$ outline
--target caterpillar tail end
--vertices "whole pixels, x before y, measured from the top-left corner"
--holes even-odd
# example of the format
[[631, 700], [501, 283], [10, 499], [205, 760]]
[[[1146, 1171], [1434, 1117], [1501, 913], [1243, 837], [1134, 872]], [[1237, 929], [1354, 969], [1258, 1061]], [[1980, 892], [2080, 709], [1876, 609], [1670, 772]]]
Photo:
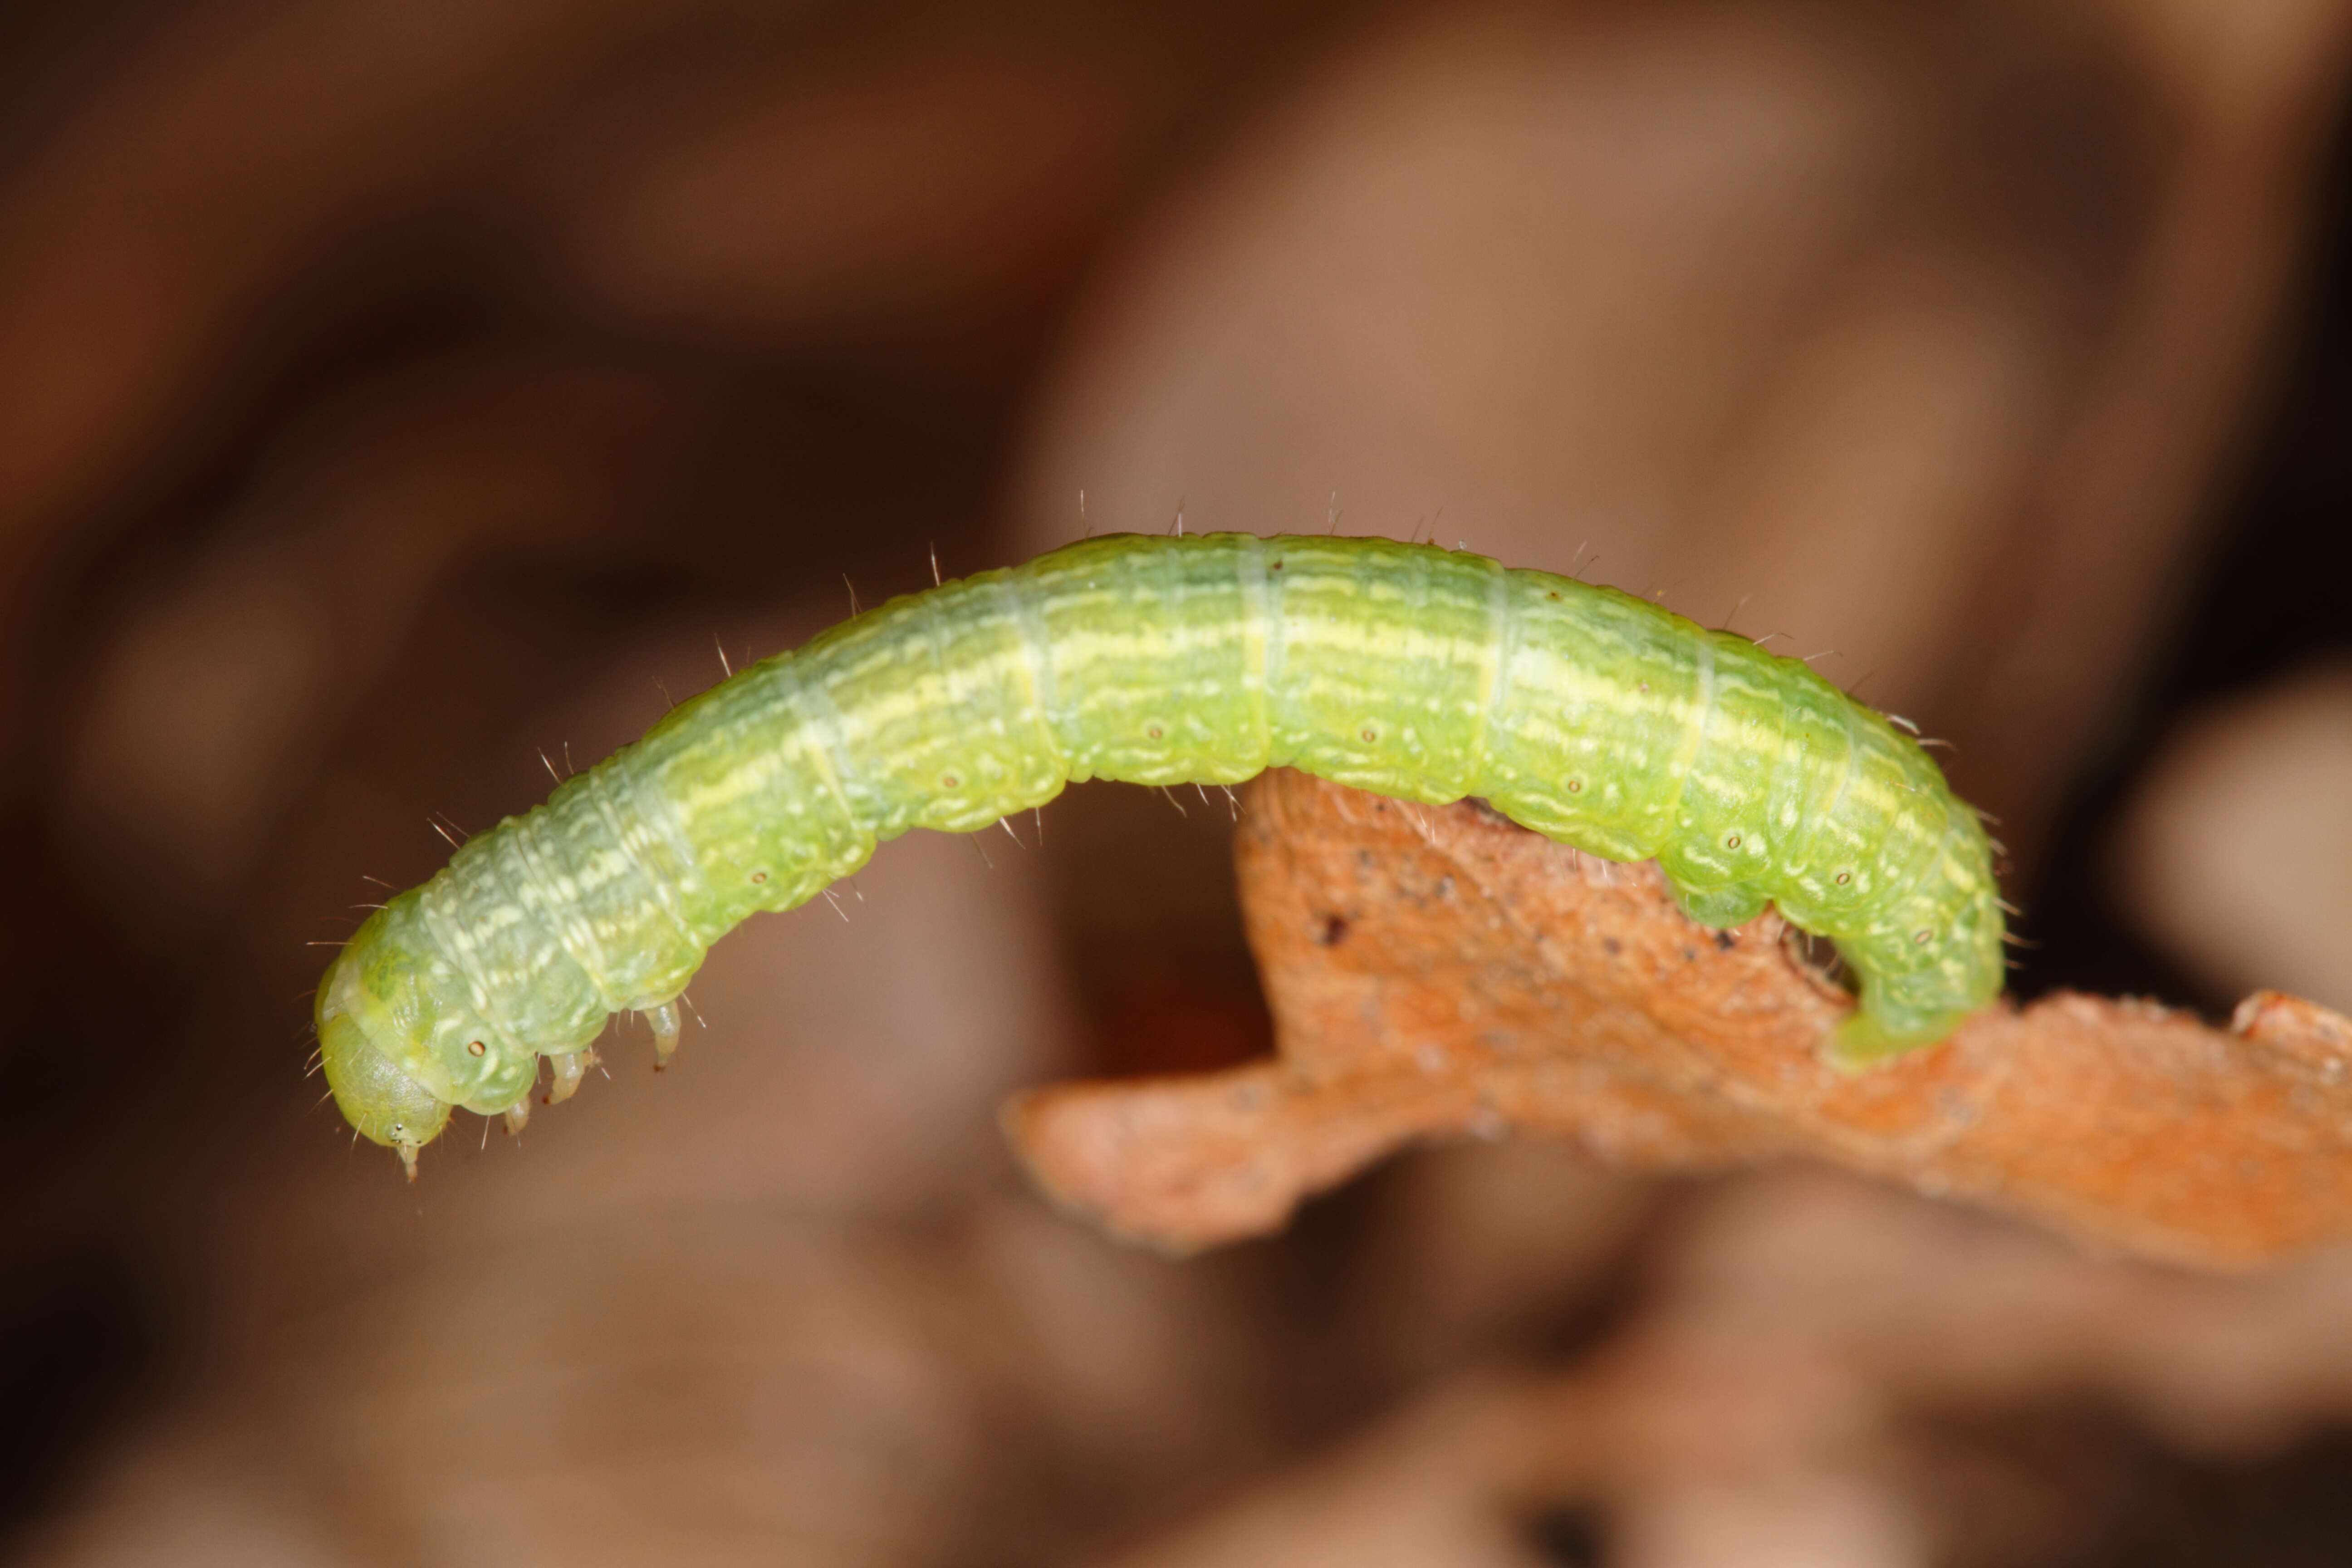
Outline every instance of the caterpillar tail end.
[[1831, 1066], [1848, 1074], [1861, 1073], [1883, 1066], [1899, 1057], [1942, 1043], [1974, 1010], [1959, 1009], [1934, 1014], [1905, 1026], [1896, 1026], [1864, 1006], [1852, 1013], [1834, 1029], [1823, 1048], [1823, 1059]]

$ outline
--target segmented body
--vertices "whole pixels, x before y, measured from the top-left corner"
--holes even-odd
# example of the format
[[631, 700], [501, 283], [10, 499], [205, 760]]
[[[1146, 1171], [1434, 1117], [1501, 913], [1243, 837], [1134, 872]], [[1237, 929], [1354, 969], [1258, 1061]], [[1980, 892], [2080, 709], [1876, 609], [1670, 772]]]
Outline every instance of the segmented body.
[[1932, 1042], [2000, 992], [2002, 922], [1985, 833], [1918, 745], [1797, 662], [1620, 593], [1461, 552], [1369, 538], [1108, 536], [891, 602], [742, 672], [673, 711], [640, 741], [562, 784], [548, 803], [466, 842], [444, 870], [370, 918], [327, 973], [316, 1004], [326, 1071], [340, 1104], [359, 1131], [413, 1157], [458, 1104], [488, 1114], [523, 1105], [547, 1054], [567, 1088], [612, 1013], [642, 1009], [674, 1038], [676, 999], [713, 942], [756, 911], [792, 909], [865, 864], [878, 844], [915, 827], [969, 832], [1048, 800], [1074, 780], [1236, 784], [1275, 764], [1426, 804], [1479, 795], [1524, 826], [1610, 859], [1657, 858], [1691, 917], [1716, 927], [1742, 923], [1772, 901], [1793, 925], [1833, 940], [1858, 984], [1860, 1005], [1833, 1045], [1852, 1063]]

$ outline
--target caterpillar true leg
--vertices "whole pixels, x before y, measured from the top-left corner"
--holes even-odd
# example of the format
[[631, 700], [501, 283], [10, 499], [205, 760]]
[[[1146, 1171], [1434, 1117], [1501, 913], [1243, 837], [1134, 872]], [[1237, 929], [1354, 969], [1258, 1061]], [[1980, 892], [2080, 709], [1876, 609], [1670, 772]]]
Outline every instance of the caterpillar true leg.
[[752, 913], [798, 906], [864, 865], [878, 843], [914, 827], [973, 832], [1086, 779], [1231, 784], [1278, 764], [1410, 801], [1436, 804], [1478, 795], [1521, 825], [1610, 860], [1657, 858], [1693, 920], [1736, 925], [1772, 901], [1794, 926], [1833, 940], [1859, 989], [1859, 1006], [1824, 1058], [1851, 1068], [1933, 1043], [2001, 990], [2001, 912], [1985, 830], [1916, 741], [1793, 660], [1617, 592], [1469, 554], [1381, 540], [1223, 535], [1093, 538], [1029, 563], [890, 601], [677, 707], [641, 741], [560, 784], [547, 804], [466, 841], [439, 875], [380, 907], [336, 958], [317, 994], [324, 1071], [352, 1125], [410, 1163], [457, 1107], [510, 1113], [534, 1089], [540, 1055], [551, 1058], [551, 1104], [573, 1093], [614, 1012], [641, 1011], [666, 1064], [681, 1032], [677, 998], [710, 944]]
[[589, 1069], [597, 1064], [598, 1057], [593, 1047], [548, 1058], [552, 1081], [545, 1099], [545, 1104], [559, 1104], [568, 1100], [576, 1092]]
[[682, 1021], [676, 1001], [670, 1001], [640, 1010], [640, 1015], [646, 1022], [655, 1036], [656, 1055], [655, 1070], [663, 1070], [677, 1050], [682, 1031]]

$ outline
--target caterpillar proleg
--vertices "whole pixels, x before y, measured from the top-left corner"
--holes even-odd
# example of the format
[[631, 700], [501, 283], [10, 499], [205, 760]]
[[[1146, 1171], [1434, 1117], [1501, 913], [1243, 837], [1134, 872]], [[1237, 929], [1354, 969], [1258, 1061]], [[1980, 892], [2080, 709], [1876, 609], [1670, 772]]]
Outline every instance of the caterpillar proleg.
[[558, 1099], [577, 1086], [593, 1042], [614, 1012], [646, 1013], [667, 1055], [678, 1024], [674, 1004], [713, 942], [756, 911], [792, 909], [865, 864], [878, 844], [913, 828], [974, 831], [1087, 779], [1234, 784], [1277, 764], [1417, 803], [1480, 796], [1525, 826], [1614, 861], [1657, 858], [1690, 918], [1718, 928], [1748, 921], [1771, 901], [1794, 926], [1832, 940], [1857, 984], [1860, 1005], [1824, 1045], [1832, 1061], [1854, 1067], [1937, 1041], [2001, 990], [2003, 924], [1986, 832], [1918, 743], [1793, 660], [1621, 593], [1458, 552], [1378, 539], [1231, 534], [1103, 537], [889, 602], [742, 671], [672, 711], [642, 739], [560, 785], [547, 803], [466, 841], [441, 872], [379, 909], [329, 967], [315, 1005], [325, 1072], [346, 1118], [409, 1164], [457, 1106], [489, 1115], [523, 1105], [549, 1056]]

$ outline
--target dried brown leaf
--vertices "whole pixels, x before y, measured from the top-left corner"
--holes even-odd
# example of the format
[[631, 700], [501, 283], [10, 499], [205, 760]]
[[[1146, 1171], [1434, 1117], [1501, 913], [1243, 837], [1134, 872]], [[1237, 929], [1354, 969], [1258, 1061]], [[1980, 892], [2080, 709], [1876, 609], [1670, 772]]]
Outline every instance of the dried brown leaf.
[[1773, 914], [1720, 933], [1685, 920], [1654, 867], [1609, 864], [1517, 827], [1475, 802], [1425, 809], [1279, 771], [1253, 785], [1236, 850], [1245, 916], [1277, 1026], [1276, 1058], [1197, 1078], [1050, 1086], [1007, 1105], [1007, 1132], [1048, 1194], [1124, 1237], [1178, 1251], [1276, 1230], [1300, 1200], [1412, 1142], [1513, 1133], [1574, 1139], [1612, 1164], [1652, 1171], [1706, 1170], [1793, 1155], [1821, 1160], [2048, 1224], [2092, 1247], [2210, 1267], [2248, 1268], [2352, 1230], [2352, 1020], [2275, 992], [2249, 997], [2227, 1033], [2149, 1003], [2069, 994], [1979, 1014], [1945, 1045], [1856, 1077], [1822, 1066], [1816, 1047], [1850, 1002], [1804, 958], [1801, 937]]

